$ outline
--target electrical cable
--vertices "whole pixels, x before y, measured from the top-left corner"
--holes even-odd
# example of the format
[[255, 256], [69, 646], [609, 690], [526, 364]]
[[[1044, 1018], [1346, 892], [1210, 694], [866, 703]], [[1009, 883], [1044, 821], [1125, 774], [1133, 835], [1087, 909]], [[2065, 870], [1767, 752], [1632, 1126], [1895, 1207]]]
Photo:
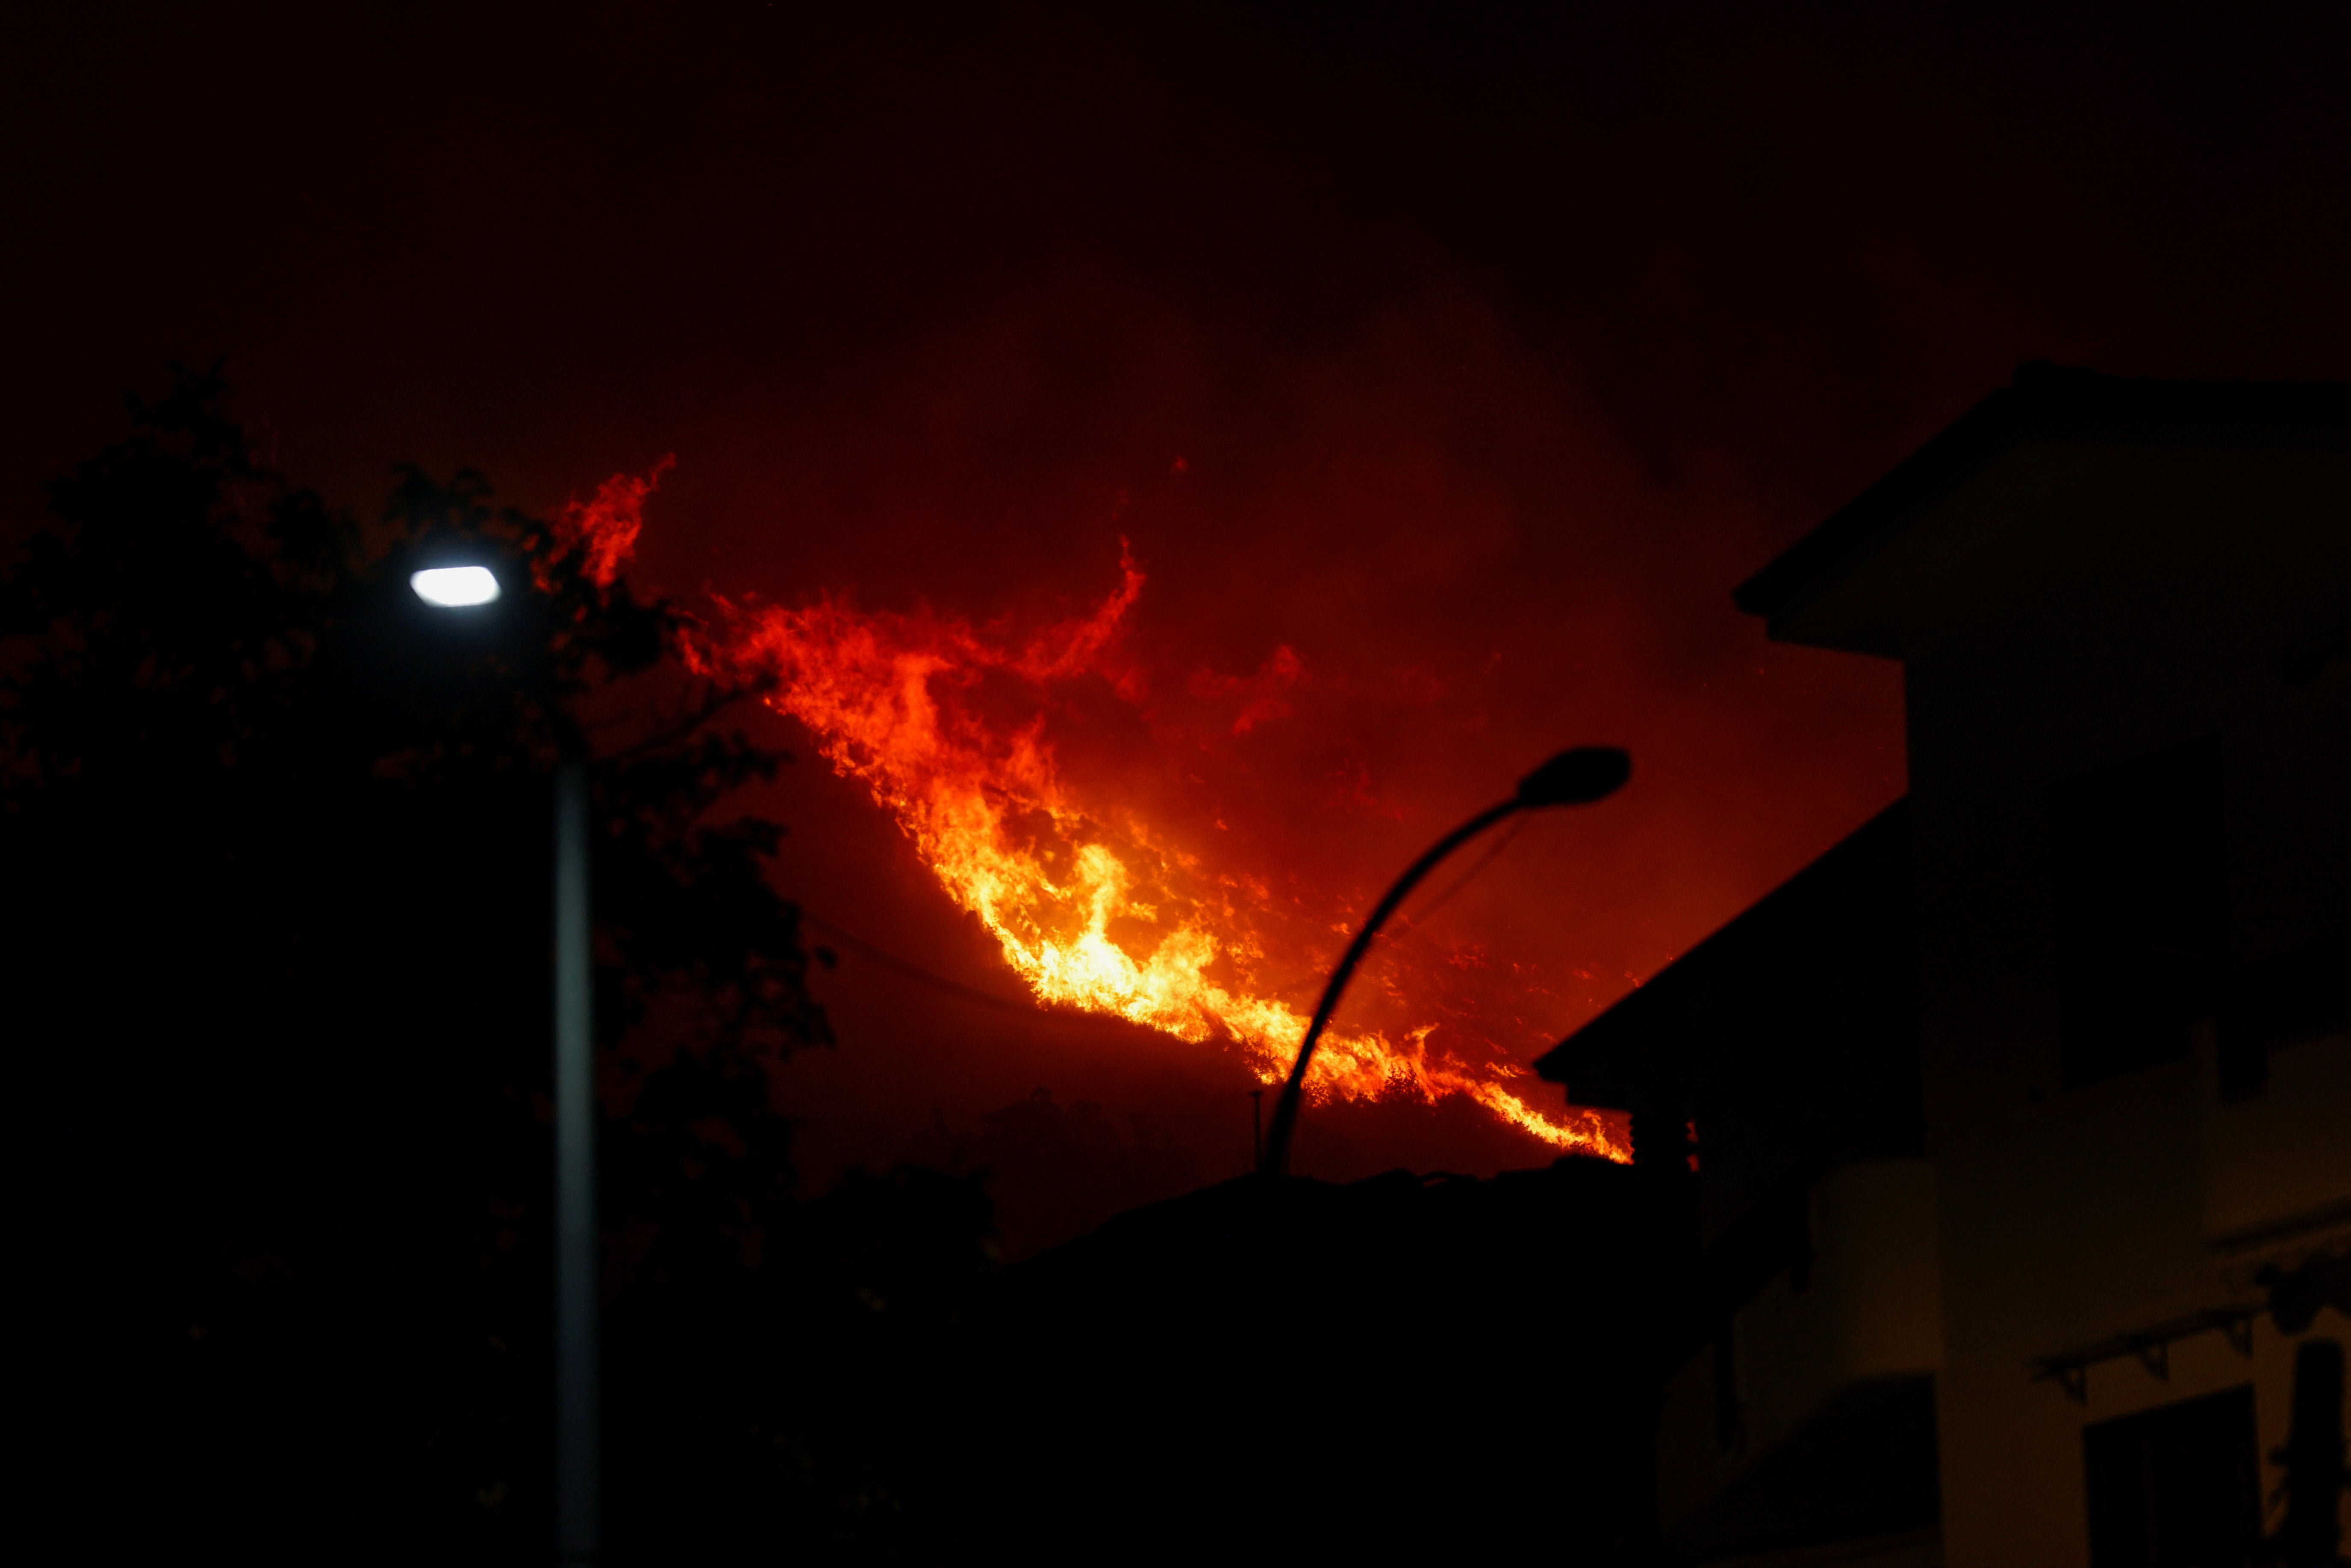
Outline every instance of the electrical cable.
[[799, 915], [803, 923], [824, 934], [831, 942], [883, 967], [969, 1002], [1032, 1019], [1040, 1017], [1070, 1019], [1073, 1016], [1040, 1003], [1025, 1003], [987, 993], [934, 972], [862, 939], [802, 907]]
[[1417, 912], [1404, 918], [1402, 930], [1395, 932], [1394, 939], [1399, 940], [1417, 932], [1423, 923], [1485, 871], [1510, 844], [1523, 830], [1530, 819], [1521, 814], [1464, 873]]

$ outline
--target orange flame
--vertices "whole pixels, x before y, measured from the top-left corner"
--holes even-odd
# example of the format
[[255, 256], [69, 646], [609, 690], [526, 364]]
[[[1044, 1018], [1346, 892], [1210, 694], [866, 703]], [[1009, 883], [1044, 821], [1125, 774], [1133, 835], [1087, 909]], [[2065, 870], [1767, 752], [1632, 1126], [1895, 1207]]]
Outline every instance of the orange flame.
[[[974, 689], [991, 674], [1041, 689], [1091, 674], [1130, 692], [1113, 654], [1145, 578], [1122, 548], [1123, 583], [1091, 613], [1046, 629], [1019, 648], [951, 618], [863, 612], [831, 596], [799, 609], [743, 607], [720, 598], [718, 624], [688, 640], [688, 663], [713, 679], [759, 685], [769, 706], [807, 725], [836, 770], [862, 782], [894, 818], [949, 894], [994, 935], [1007, 961], [1043, 1002], [1113, 1014], [1189, 1041], [1227, 1041], [1267, 1083], [1286, 1075], [1307, 1019], [1259, 982], [1268, 954], [1259, 926], [1272, 900], [1262, 879], [1216, 873], [1129, 809], [1079, 798], [1063, 778], [1040, 717], [1016, 728], [991, 725], [974, 713]], [[1597, 1113], [1555, 1121], [1526, 1104], [1509, 1083], [1523, 1071], [1505, 1064], [1473, 1065], [1429, 1047], [1430, 1025], [1392, 1040], [1374, 1030], [1327, 1032], [1309, 1073], [1311, 1098], [1465, 1095], [1551, 1145], [1624, 1161], [1631, 1157], [1620, 1127]], [[1295, 675], [1296, 655], [1281, 649], [1284, 673]]]
[[554, 552], [559, 557], [579, 551], [584, 554], [583, 571], [600, 589], [609, 589], [632, 554], [643, 528], [643, 504], [666, 472], [676, 465], [673, 453], [663, 457], [641, 477], [617, 473], [601, 484], [589, 502], [568, 499], [556, 518], [553, 529]]

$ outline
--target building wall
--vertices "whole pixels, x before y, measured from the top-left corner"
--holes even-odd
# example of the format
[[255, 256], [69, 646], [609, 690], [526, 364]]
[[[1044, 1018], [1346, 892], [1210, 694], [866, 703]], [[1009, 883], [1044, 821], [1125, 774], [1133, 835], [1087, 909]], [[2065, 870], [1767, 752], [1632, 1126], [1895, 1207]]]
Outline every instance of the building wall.
[[1933, 1173], [1925, 1160], [1867, 1162], [1840, 1168], [1816, 1183], [1810, 1196], [1813, 1256], [1801, 1290], [1791, 1273], [1781, 1274], [1733, 1320], [1746, 1420], [1756, 1444], [1766, 1448], [1797, 1428], [1833, 1394], [1855, 1384], [1876, 1378], [1933, 1374], [1941, 1357]]
[[[2205, 1396], [2249, 1388], [2262, 1460], [2287, 1440], [2297, 1339], [2259, 1316], [2245, 1347], [2217, 1328], [2172, 1334], [2158, 1365], [2129, 1354], [2088, 1364], [2079, 1391], [2036, 1374], [2045, 1362], [2220, 1309], [2259, 1310], [2263, 1271], [2351, 1244], [2351, 1033], [2304, 1027], [2270, 1038], [2266, 1073], [2246, 1077], [2241, 1005], [2253, 977], [2296, 954], [2351, 955], [2351, 453], [2304, 438], [2251, 444], [2026, 440], [2004, 448], [1773, 621], [1776, 637], [1903, 659], [1909, 731], [1908, 874], [1923, 1158], [1836, 1169], [1820, 1085], [1777, 1084], [1800, 1114], [1755, 1092], [1698, 1093], [1736, 1077], [1741, 1042], [1709, 1021], [1784, 1012], [1785, 977], [1724, 971], [1720, 1006], [1627, 1037], [1674, 1060], [1698, 1118], [1705, 1235], [1725, 1250], [1759, 1216], [1777, 1223], [1791, 1183], [1808, 1183], [1813, 1277], [1758, 1272], [1723, 1298], [1731, 1331], [1669, 1382], [1660, 1433], [1660, 1492], [1669, 1546], [1691, 1562], [1728, 1562], [1811, 1524], [1859, 1521], [1873, 1433], [1930, 1427], [1940, 1479], [1938, 1551], [1953, 1568], [2076, 1568], [2090, 1560], [2085, 1429]], [[2197, 758], [2138, 770], [2179, 784], [2210, 822], [2176, 883], [2215, 917], [2176, 944], [2139, 883], [2141, 819], [2109, 777], [2166, 753]], [[2130, 1019], [2152, 998], [2179, 1014], [2165, 1052], [2085, 1054], [2083, 1019]], [[1840, 1225], [1837, 1182], [1869, 1183], [1872, 1169], [1910, 1171], [1915, 1222]], [[1902, 1290], [1869, 1288], [1852, 1260], [1876, 1255]], [[2128, 963], [2084, 942], [2085, 931], [2127, 934]], [[2325, 1310], [2307, 1334], [2351, 1339], [2351, 1322]], [[1849, 935], [1822, 931], [1817, 945], [1847, 954]]]
[[[2217, 1306], [2262, 1299], [2254, 1280], [2262, 1265], [2351, 1239], [2351, 1222], [2338, 1220], [2246, 1247], [2211, 1246], [2204, 1181], [2212, 1124], [2284, 1113], [2293, 1178], [2257, 1188], [2273, 1196], [2259, 1210], [2270, 1223], [2307, 1213], [2310, 1187], [2351, 1194], [2342, 1126], [2351, 1124], [2351, 1039], [2341, 1037], [2288, 1047], [2273, 1062], [2270, 1096], [2247, 1105], [2221, 1105], [2210, 1057], [2103, 1083], [1938, 1146], [1946, 1336], [1938, 1404], [1947, 1560], [1951, 1564], [2078, 1565], [2089, 1562], [2081, 1436], [2085, 1426], [2250, 1382], [2264, 1456], [2286, 1440], [2295, 1343], [2262, 1317], [2253, 1321], [2250, 1358], [2215, 1330], [2173, 1343], [2165, 1377], [2128, 1356], [2088, 1367], [2083, 1405], [2027, 1371], [2032, 1361]], [[2325, 1312], [2311, 1332], [2341, 1338], [2351, 1325]], [[2233, 1223], [2252, 1217], [2242, 1204], [2225, 1211]]]
[[[1924, 1389], [1941, 1355], [1933, 1176], [1926, 1160], [1860, 1161], [1828, 1172], [1808, 1192], [1811, 1257], [1801, 1275], [1782, 1270], [1730, 1318], [1728, 1358], [1709, 1347], [1668, 1381], [1660, 1418], [1660, 1521], [1669, 1545], [1711, 1558], [1715, 1544], [1802, 1535], [1807, 1528], [1869, 1519], [1881, 1499], [1871, 1494], [1899, 1477], [1902, 1462], [1869, 1469], [1866, 1451], [1895, 1439], [1877, 1423], [1910, 1409], [1914, 1384], [1922, 1415], [1932, 1401]], [[1917, 1459], [1931, 1480], [1930, 1436], [1922, 1419]], [[1725, 1415], [1736, 1424], [1726, 1443]]]
[[[2286, 674], [2291, 643], [2340, 612], [2351, 537], [2341, 459], [2281, 461], [2273, 454], [2182, 454], [2083, 488], [1995, 573], [1952, 572], [1948, 604], [1914, 606], [1906, 652], [1928, 1155], [1936, 1168], [1945, 1344], [1938, 1394], [1946, 1550], [1951, 1568], [2071, 1568], [2088, 1562], [2081, 1434], [2085, 1424], [2250, 1382], [2264, 1453], [2284, 1439], [2293, 1348], [2263, 1320], [2248, 1360], [2213, 1332], [2172, 1345], [2168, 1382], [2130, 1358], [2091, 1367], [2085, 1406], [2029, 1373], [2032, 1362], [2205, 1310], [2259, 1300], [2252, 1276], [2262, 1258], [2293, 1258], [2351, 1228], [2323, 1215], [2351, 1191], [2351, 1037], [2306, 1038], [2273, 1054], [2267, 1087], [2241, 1103], [2222, 1100], [2208, 1028], [2193, 1057], [2068, 1091], [2063, 1085], [2057, 938], [2052, 874], [2052, 792], [2084, 773], [2204, 735], [2218, 735], [2223, 764], [2231, 959], [2241, 967], [2344, 934], [2351, 917], [2346, 845], [2351, 669], [2344, 660], [2298, 682]], [[2351, 1326], [2327, 1312], [2312, 1332], [2342, 1336]]]

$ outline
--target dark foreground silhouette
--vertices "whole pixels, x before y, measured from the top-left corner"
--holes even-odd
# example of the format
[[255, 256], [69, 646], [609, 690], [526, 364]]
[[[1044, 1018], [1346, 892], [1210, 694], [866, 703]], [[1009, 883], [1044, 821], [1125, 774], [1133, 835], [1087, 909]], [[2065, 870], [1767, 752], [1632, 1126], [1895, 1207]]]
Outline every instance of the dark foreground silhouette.
[[1017, 1529], [1048, 1553], [1078, 1555], [1090, 1542], [1190, 1560], [1274, 1552], [1313, 1559], [1619, 1562], [1637, 1552], [1649, 1515], [1650, 1275], [1663, 1266], [1633, 1171], [1591, 1160], [1562, 1160], [1551, 1168], [1479, 1179], [1396, 1172], [1342, 1186], [1296, 1177], [1240, 1179], [1133, 1213], [1016, 1270], [998, 1306], [998, 1351], [1019, 1389], [997, 1406], [1012, 1416], [1028, 1452], [998, 1456], [1002, 1494], [1029, 1505]]
[[[1629, 1176], [1587, 1164], [1494, 1179], [1237, 1182], [1135, 1213], [1013, 1270], [997, 1262], [983, 1179], [908, 1169], [799, 1195], [770, 1068], [829, 1036], [808, 994], [797, 914], [765, 880], [779, 825], [726, 814], [726, 797], [784, 759], [718, 725], [734, 697], [692, 683], [671, 657], [681, 612], [609, 586], [563, 528], [495, 506], [481, 478], [402, 473], [380, 519], [362, 522], [271, 471], [208, 377], [182, 372], [126, 435], [52, 487], [50, 522], [0, 579], [6, 981], [28, 1223], [17, 1244], [39, 1370], [65, 1396], [33, 1420], [88, 1554], [226, 1552], [244, 1562], [542, 1562], [549, 1554], [549, 781], [558, 756], [591, 739], [603, 1213], [606, 1559], [618, 1563], [1114, 1559], [1361, 1549], [1605, 1561], [1646, 1508]], [[420, 605], [407, 575], [456, 554], [496, 567], [507, 597], [470, 619]]]

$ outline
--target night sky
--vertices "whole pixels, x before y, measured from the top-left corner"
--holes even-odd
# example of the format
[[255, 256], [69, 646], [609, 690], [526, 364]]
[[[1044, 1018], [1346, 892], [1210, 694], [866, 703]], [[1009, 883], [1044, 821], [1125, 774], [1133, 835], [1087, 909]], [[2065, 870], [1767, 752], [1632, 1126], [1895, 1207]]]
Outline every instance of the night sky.
[[[118, 392], [215, 356], [293, 476], [364, 508], [399, 460], [486, 469], [511, 500], [542, 509], [673, 452], [631, 580], [682, 598], [853, 594], [857, 605], [1023, 629], [1083, 612], [1118, 586], [1123, 537], [1146, 578], [1124, 643], [1154, 701], [1066, 694], [1047, 716], [1071, 777], [1216, 828], [1218, 862], [1295, 882], [1343, 922], [1425, 843], [1563, 744], [1626, 745], [1637, 773], [1620, 800], [1538, 821], [1367, 982], [1367, 1007], [1411, 1008], [1396, 977], [1451, 971], [1453, 1025], [1525, 1061], [1857, 825], [1903, 789], [1896, 670], [1765, 643], [1729, 588], [2028, 359], [2166, 377], [2351, 377], [2351, 12], [2340, 6], [1991, 8], [1400, 5], [1109, 7], [562, 6], [531, 10], [76, 10], [16, 23], [10, 52], [5, 524], [20, 537], [49, 477], [119, 429]], [[985, 1157], [984, 1115], [1039, 1090], [1101, 1103], [1133, 1159], [1071, 1178], [1123, 1200], [1235, 1173], [1248, 1159], [1248, 1080], [1228, 1056], [1100, 1019], [1042, 1015], [883, 815], [780, 717], [762, 730], [802, 757], [761, 807], [791, 824], [778, 879], [819, 922], [972, 993], [912, 979], [856, 946], [819, 987], [841, 1040], [783, 1079], [812, 1182], [854, 1162]], [[1457, 1102], [1323, 1114], [1298, 1162], [1314, 1174], [1536, 1164], [1551, 1152]], [[1022, 1223], [1034, 1241], [1084, 1221], [1083, 1205]]]

